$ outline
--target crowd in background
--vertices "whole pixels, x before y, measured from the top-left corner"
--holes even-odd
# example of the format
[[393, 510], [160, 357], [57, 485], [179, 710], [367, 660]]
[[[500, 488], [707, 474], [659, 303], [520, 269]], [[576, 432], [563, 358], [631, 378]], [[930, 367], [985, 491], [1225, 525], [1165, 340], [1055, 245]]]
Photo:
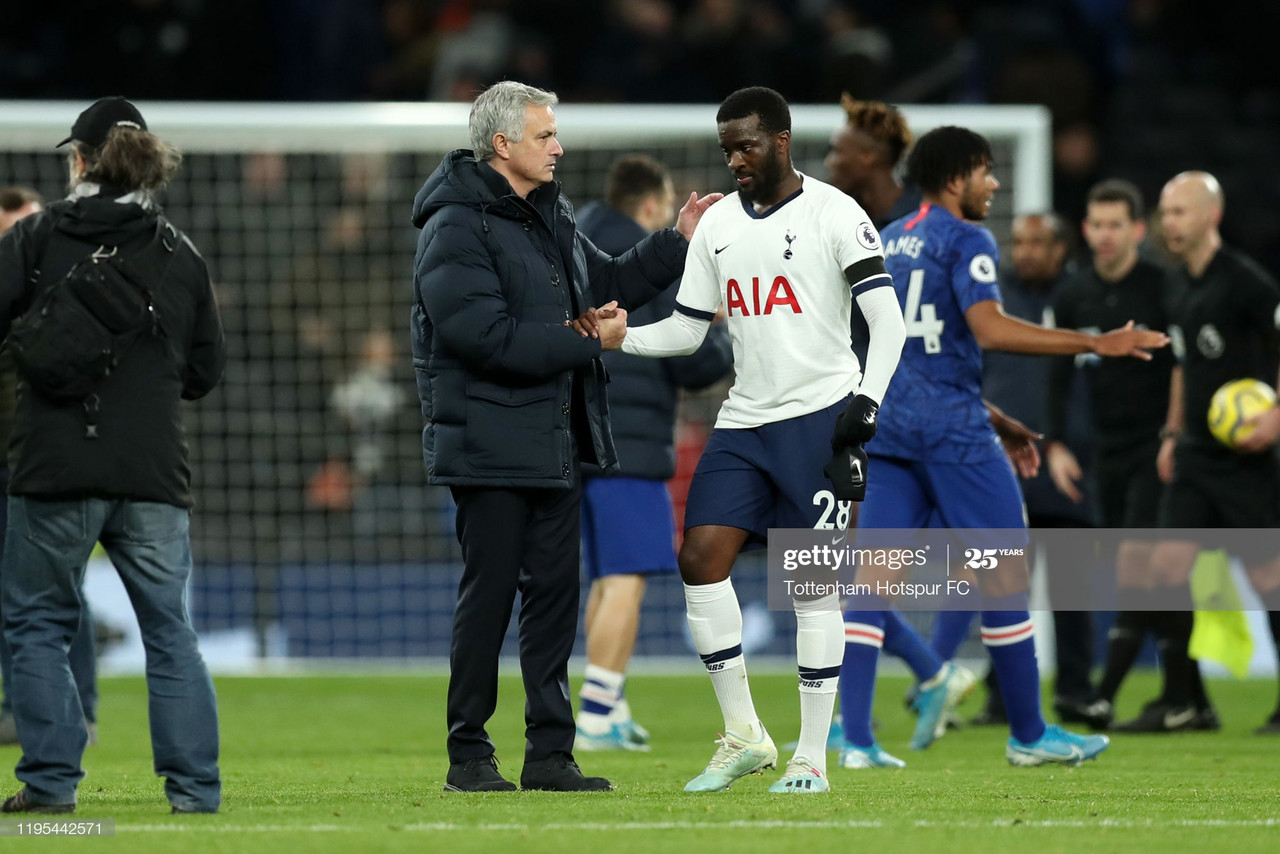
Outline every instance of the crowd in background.
[[1258, 40], [1280, 24], [1280, 5], [1224, 3], [1211, 14], [1188, 0], [699, 0], [541, 0], [125, 0], [109, 4], [72, 0], [59, 4], [14, 4], [0, 33], [0, 98], [91, 98], [110, 91], [138, 99], [330, 101], [375, 100], [469, 101], [484, 85], [511, 78], [556, 91], [566, 102], [713, 103], [740, 85], [774, 86], [794, 103], [832, 103], [843, 93], [895, 103], [1038, 103], [1050, 107], [1054, 120], [1055, 198], [1069, 221], [1080, 221], [1084, 191], [1102, 176], [1126, 176], [1152, 196], [1166, 176], [1185, 168], [1205, 168], [1219, 176], [1229, 197], [1257, 214], [1230, 218], [1226, 236], [1280, 271], [1280, 181], [1258, 173], [1255, 165], [1280, 145], [1280, 72]]

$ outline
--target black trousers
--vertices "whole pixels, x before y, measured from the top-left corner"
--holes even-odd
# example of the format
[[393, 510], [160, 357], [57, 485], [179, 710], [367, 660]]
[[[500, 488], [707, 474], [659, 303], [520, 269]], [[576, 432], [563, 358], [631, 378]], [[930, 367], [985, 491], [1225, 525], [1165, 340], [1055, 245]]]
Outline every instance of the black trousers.
[[[1092, 613], [1085, 611], [1065, 611], [1053, 610], [1056, 657], [1055, 697], [1084, 700], [1092, 696], [1091, 672], [1094, 657]], [[1078, 597], [1080, 587], [1090, 584], [1089, 574], [1093, 568], [1089, 566], [1065, 566], [1055, 560], [1051, 550], [1046, 550], [1045, 562], [1050, 604]], [[1081, 527], [1079, 522], [1063, 518], [1031, 515], [1030, 520], [1031, 528], [1066, 528]]]
[[526, 699], [526, 761], [549, 758], [554, 753], [572, 754], [575, 729], [566, 668], [576, 637], [579, 602], [580, 519], [581, 485], [576, 482], [570, 489], [451, 487], [457, 506], [457, 533], [465, 562], [454, 616], [450, 657], [451, 672], [447, 699], [448, 751], [451, 763], [492, 755], [496, 750], [485, 728], [497, 705], [498, 661], [517, 590], [523, 595], [519, 615], [519, 654]]

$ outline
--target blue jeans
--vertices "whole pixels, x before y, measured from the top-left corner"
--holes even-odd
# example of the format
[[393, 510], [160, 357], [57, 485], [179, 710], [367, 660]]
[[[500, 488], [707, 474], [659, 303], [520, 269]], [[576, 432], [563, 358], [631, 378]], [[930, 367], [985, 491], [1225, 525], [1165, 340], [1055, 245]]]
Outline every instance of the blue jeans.
[[[91, 613], [86, 602], [82, 611], [80, 626], [72, 641], [69, 653], [70, 667], [78, 689], [85, 718], [89, 722], [96, 722], [98, 695], [96, 677], [95, 629]], [[10, 675], [12, 671], [12, 654], [1, 630], [0, 633], [0, 690], [4, 694], [0, 704], [0, 714], [12, 714]], [[0, 553], [3, 549], [3, 531], [6, 526], [7, 502], [0, 500]], [[7, 469], [0, 468], [0, 494], [7, 492]]]
[[136, 613], [145, 648], [151, 735], [155, 773], [165, 778], [165, 792], [171, 803], [182, 810], [213, 812], [220, 806], [221, 786], [217, 762], [219, 747], [216, 702], [212, 682], [199, 652], [186, 605], [186, 587], [192, 569], [188, 510], [163, 503], [92, 498], [66, 501], [45, 501], [10, 495], [4, 557], [0, 570], [0, 605], [6, 638], [13, 652], [13, 712], [23, 753], [15, 771], [33, 801], [46, 804], [74, 804], [87, 737], [85, 720], [68, 661], [68, 650], [82, 618], [81, 586], [85, 564], [96, 541], [101, 541], [119, 574]]

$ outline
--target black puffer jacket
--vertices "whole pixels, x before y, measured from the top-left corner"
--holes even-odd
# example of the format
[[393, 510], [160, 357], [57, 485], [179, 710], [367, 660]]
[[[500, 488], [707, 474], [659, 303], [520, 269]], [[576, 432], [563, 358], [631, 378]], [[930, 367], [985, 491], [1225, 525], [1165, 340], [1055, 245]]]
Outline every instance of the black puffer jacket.
[[618, 464], [610, 431], [600, 341], [580, 336], [563, 322], [614, 299], [630, 311], [653, 297], [682, 271], [687, 242], [671, 229], [656, 233], [617, 259], [604, 254], [577, 232], [572, 207], [555, 182], [520, 198], [501, 175], [464, 149], [448, 154], [414, 199], [413, 222], [422, 229], [416, 253], [411, 328], [415, 370], [424, 420], [423, 446], [429, 481], [434, 484], [521, 487], [568, 487], [576, 476], [579, 455], [611, 472]]
[[[654, 359], [612, 351], [601, 356], [610, 377], [611, 423], [622, 476], [668, 481], [675, 473], [674, 426], [679, 389], [703, 389], [725, 376], [733, 366], [732, 346], [726, 324], [713, 324], [698, 350], [687, 356]], [[579, 230], [605, 252], [619, 255], [646, 237], [647, 231], [631, 218], [605, 203], [585, 205], [579, 217]], [[675, 309], [678, 282], [628, 317], [629, 326], [636, 327], [666, 319]], [[583, 464], [583, 476], [599, 476], [604, 473], [595, 465]]]
[[[163, 284], [153, 285], [153, 298], [164, 336], [140, 338], [98, 387], [97, 438], [87, 436], [84, 404], [49, 400], [20, 380], [9, 454], [9, 493], [37, 498], [68, 499], [87, 497], [130, 498], [191, 507], [188, 448], [180, 412], [181, 400], [203, 397], [220, 381], [225, 361], [225, 340], [206, 265], [194, 247], [178, 232], [171, 232], [175, 252]], [[118, 247], [126, 257], [150, 243], [156, 231], [158, 211], [106, 187], [99, 194], [58, 201], [42, 213], [20, 220], [0, 241], [0, 336], [7, 336], [11, 324], [31, 303], [37, 289], [56, 284], [74, 264], [101, 246]]]

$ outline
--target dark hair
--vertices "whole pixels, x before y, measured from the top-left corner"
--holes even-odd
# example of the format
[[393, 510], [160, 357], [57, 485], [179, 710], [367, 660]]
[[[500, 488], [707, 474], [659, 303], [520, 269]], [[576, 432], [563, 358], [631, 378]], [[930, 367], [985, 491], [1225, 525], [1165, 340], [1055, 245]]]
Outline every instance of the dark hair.
[[1131, 221], [1137, 221], [1143, 219], [1145, 215], [1142, 193], [1136, 185], [1123, 179], [1109, 179], [1096, 184], [1089, 190], [1085, 204], [1121, 202], [1127, 205]]
[[35, 203], [43, 206], [44, 200], [40, 193], [30, 188], [19, 186], [0, 188], [0, 210], [7, 212], [16, 211], [28, 204]]
[[666, 168], [653, 157], [642, 153], [618, 157], [611, 165], [607, 174], [605, 186], [605, 200], [607, 204], [632, 217], [642, 201], [648, 196], [662, 193], [671, 180]]
[[914, 137], [903, 116], [897, 108], [879, 101], [858, 101], [846, 92], [841, 95], [841, 104], [846, 114], [848, 125], [853, 129], [867, 135], [884, 149], [888, 165], [895, 166], [912, 143]]
[[105, 184], [130, 191], [137, 190], [156, 192], [163, 189], [176, 173], [181, 163], [182, 155], [176, 148], [148, 131], [118, 125], [110, 131], [102, 145], [95, 149], [79, 142], [74, 142], [75, 150], [86, 160], [86, 170], [82, 177], [84, 181]]
[[982, 136], [966, 128], [954, 126], [946, 126], [932, 129], [918, 139], [908, 159], [907, 166], [908, 180], [918, 185], [923, 193], [932, 194], [941, 192], [952, 179], [966, 177], [979, 167], [993, 164], [992, 152], [989, 142]]
[[774, 90], [766, 87], [755, 86], [737, 90], [728, 96], [721, 104], [716, 116], [717, 124], [749, 117], [753, 115], [757, 116], [762, 129], [771, 135], [791, 130], [791, 117], [788, 104], [781, 94]]

